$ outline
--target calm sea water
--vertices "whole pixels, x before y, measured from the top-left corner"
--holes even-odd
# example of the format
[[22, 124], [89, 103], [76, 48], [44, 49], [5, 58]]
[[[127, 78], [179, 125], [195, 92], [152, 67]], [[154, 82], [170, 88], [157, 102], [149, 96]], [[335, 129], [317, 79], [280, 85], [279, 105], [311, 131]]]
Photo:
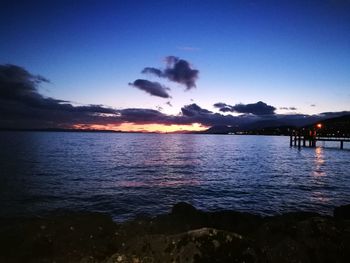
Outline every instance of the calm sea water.
[[343, 150], [322, 147], [297, 149], [289, 147], [289, 138], [280, 136], [181, 135], [136, 134], [76, 133], [32, 132], [0, 132], [0, 216], [27, 216], [40, 215], [59, 210], [90, 211], [104, 212], [112, 215], [115, 220], [124, 220], [142, 214], [152, 215], [167, 212], [174, 203], [182, 201], [189, 202], [199, 208], [207, 210], [230, 209], [268, 215], [289, 211], [304, 210], [330, 214], [335, 206], [350, 202], [350, 156], [349, 145], [344, 145], [349, 149]]

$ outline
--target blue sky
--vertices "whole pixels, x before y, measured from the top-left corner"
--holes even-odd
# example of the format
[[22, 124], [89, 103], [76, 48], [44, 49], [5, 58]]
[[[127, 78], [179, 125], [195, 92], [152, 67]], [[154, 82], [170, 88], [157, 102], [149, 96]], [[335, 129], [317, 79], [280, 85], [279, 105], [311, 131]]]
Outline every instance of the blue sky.
[[[166, 114], [177, 114], [181, 107], [194, 102], [204, 108], [214, 111], [213, 104], [219, 102], [230, 104], [264, 102], [277, 108], [277, 112], [284, 113], [279, 107], [297, 107], [296, 113], [313, 114], [328, 111], [350, 110], [350, 2], [345, 0], [304, 1], [124, 1], [1, 1], [0, 6], [0, 64], [8, 63], [20, 66], [34, 74], [40, 74], [52, 82], [42, 85], [39, 91], [46, 96], [84, 104], [102, 104], [117, 108], [153, 108], [161, 106]], [[197, 88], [185, 91], [182, 85], [139, 73], [145, 67], [164, 68], [164, 57], [172, 55], [190, 62], [192, 67], [199, 70], [199, 78], [196, 83]], [[127, 84], [139, 78], [158, 81], [171, 88], [171, 107], [165, 104], [167, 99], [152, 96]]]

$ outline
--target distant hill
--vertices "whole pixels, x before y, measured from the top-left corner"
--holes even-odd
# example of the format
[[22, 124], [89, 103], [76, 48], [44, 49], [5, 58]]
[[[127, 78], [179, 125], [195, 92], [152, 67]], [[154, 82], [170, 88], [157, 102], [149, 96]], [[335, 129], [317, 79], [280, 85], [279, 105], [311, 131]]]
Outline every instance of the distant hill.
[[[343, 116], [326, 119], [318, 122], [316, 122], [311, 125], [306, 126], [303, 128], [311, 129], [316, 128], [318, 129], [317, 133], [321, 135], [334, 136], [350, 136], [350, 113], [349, 115], [345, 115]], [[321, 128], [317, 128], [317, 125], [317, 124], [321, 124]]]
[[276, 128], [280, 127], [289, 126], [295, 126], [293, 125], [288, 125], [288, 123], [286, 121], [277, 119], [273, 119], [271, 120], [265, 120], [257, 121], [245, 126], [244, 129], [247, 130], [256, 130], [268, 128], [272, 128], [276, 127]]
[[217, 126], [213, 126], [202, 133], [215, 134], [226, 134], [233, 133], [237, 131], [237, 128], [231, 127], [233, 126], [219, 125], [215, 125]]
[[[213, 126], [205, 131], [199, 133], [214, 134], [228, 134], [232, 133], [239, 134], [262, 135], [289, 135], [292, 130], [296, 129], [301, 127], [307, 129], [311, 129], [315, 128], [318, 123], [322, 123], [322, 128], [318, 130], [319, 134], [329, 135], [350, 136], [350, 114], [349, 114], [338, 117], [324, 119], [321, 117], [316, 118], [312, 118], [307, 121], [305, 121], [298, 125], [295, 121], [289, 121], [281, 119], [266, 120], [254, 122], [246, 125], [242, 127], [235, 127], [227, 126], [223, 125]], [[306, 125], [305, 123], [310, 123]]]

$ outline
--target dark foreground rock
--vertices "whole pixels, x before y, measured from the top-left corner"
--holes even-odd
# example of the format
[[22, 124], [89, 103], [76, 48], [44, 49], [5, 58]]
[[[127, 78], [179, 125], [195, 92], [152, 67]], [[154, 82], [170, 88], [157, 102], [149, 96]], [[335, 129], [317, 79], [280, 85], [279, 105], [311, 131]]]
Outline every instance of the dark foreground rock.
[[349, 262], [350, 254], [350, 221], [345, 213], [337, 214], [333, 217], [322, 216], [314, 213], [292, 213], [271, 217], [262, 217], [250, 214], [231, 211], [211, 212], [205, 212], [198, 210], [186, 203], [180, 203], [174, 206], [170, 214], [149, 218], [137, 219], [121, 224], [114, 223], [109, 216], [94, 213], [90, 214], [73, 214], [65, 216], [53, 216], [46, 218], [11, 220], [6, 219], [1, 220], [0, 237], [0, 262], [83, 262], [87, 263], [100, 262], [108, 263], [129, 262], [135, 263], [148, 262], [297, 262]]
[[334, 211], [334, 217], [337, 218], [346, 219], [350, 220], [350, 204], [342, 206], [340, 206], [335, 208]]

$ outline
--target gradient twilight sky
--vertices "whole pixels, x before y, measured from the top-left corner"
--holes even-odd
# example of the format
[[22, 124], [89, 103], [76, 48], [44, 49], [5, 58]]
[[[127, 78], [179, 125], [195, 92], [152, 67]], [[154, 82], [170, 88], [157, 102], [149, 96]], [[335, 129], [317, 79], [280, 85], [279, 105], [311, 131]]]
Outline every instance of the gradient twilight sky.
[[[277, 113], [291, 113], [279, 107], [297, 107], [295, 113], [314, 114], [322, 112], [350, 110], [350, 0], [296, 1], [183, 1], [179, 0], [173, 1], [96, 1], [89, 0], [81, 1], [0, 1], [0, 64], [8, 63], [21, 66], [33, 74], [39, 74], [50, 80], [49, 84], [41, 85], [40, 92], [46, 96], [83, 104], [104, 104], [118, 109], [127, 108], [145, 108], [156, 109], [160, 106], [165, 114], [177, 114], [183, 105], [195, 103], [206, 109], [215, 111], [213, 104], [219, 102], [230, 104], [264, 102], [277, 108]], [[164, 58], [171, 55], [190, 61], [192, 67], [199, 70], [199, 78], [196, 83], [196, 88], [186, 91], [182, 85], [140, 73], [144, 67], [164, 68]], [[160, 82], [170, 88], [172, 107], [165, 103], [170, 100], [153, 96], [127, 84], [141, 78]]]

